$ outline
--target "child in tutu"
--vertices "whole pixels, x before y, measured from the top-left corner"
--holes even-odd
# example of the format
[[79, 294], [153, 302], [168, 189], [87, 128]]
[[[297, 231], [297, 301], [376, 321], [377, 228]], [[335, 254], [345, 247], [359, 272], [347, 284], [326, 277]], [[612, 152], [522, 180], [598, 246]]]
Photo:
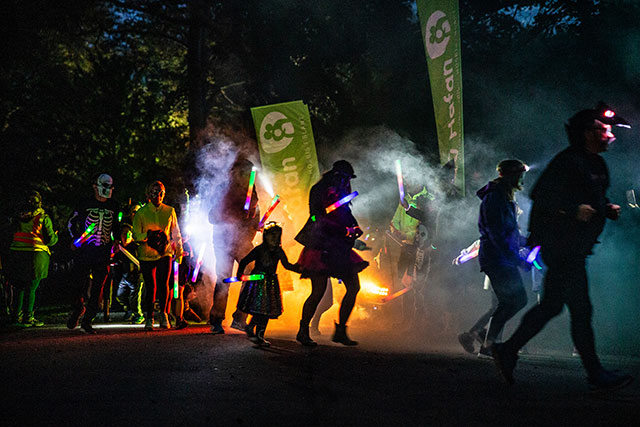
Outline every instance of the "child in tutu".
[[285, 269], [300, 273], [298, 264], [291, 264], [281, 246], [282, 229], [276, 222], [270, 222], [265, 225], [263, 232], [263, 243], [256, 247], [240, 261], [238, 269], [238, 277], [242, 276], [248, 264], [255, 261], [254, 267], [251, 274], [261, 274], [265, 278], [246, 282], [241, 291], [237, 308], [241, 311], [252, 315], [251, 321], [247, 326], [245, 330], [250, 340], [254, 342], [259, 346], [270, 346], [269, 342], [264, 339], [265, 330], [269, 319], [279, 318], [283, 311], [281, 292], [276, 272], [279, 261]]

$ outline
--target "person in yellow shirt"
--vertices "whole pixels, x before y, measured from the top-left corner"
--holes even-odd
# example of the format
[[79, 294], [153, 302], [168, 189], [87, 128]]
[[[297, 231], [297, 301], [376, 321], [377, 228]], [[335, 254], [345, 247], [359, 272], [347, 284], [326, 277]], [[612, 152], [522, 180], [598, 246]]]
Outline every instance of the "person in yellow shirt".
[[137, 253], [145, 288], [145, 295], [143, 303], [143, 309], [145, 316], [145, 330], [153, 330], [153, 319], [154, 303], [158, 299], [161, 313], [160, 318], [160, 328], [169, 329], [170, 325], [168, 315], [170, 308], [170, 299], [169, 284], [172, 256], [180, 262], [183, 254], [182, 239], [176, 213], [174, 208], [163, 203], [165, 192], [165, 185], [159, 181], [155, 181], [147, 188], [147, 197], [149, 202], [137, 211], [133, 220], [133, 239], [140, 244]]

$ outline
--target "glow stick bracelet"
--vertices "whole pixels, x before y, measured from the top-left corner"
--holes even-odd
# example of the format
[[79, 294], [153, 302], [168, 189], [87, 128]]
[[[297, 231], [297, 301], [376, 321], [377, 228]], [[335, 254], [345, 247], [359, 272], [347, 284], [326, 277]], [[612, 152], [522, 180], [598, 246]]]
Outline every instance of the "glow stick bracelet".
[[259, 223], [259, 224], [258, 228], [262, 228], [265, 225], [266, 221], [273, 211], [281, 201], [279, 197], [281, 197], [279, 195], [275, 195], [275, 197], [273, 198], [270, 206], [263, 216]]
[[223, 280], [223, 283], [234, 283], [239, 282], [260, 280], [264, 279], [264, 274], [253, 274], [249, 275], [242, 275], [240, 278], [236, 277], [230, 277]]
[[176, 260], [173, 263], [174, 282], [173, 291], [173, 298], [176, 299], [179, 297], [179, 264]]
[[205, 251], [206, 247], [206, 243], [202, 243], [198, 256], [197, 263], [192, 276], [191, 280], [194, 284], [196, 282], [200, 267], [201, 267], [203, 255]]
[[244, 210], [247, 211], [249, 210], [252, 194], [255, 181], [256, 173], [256, 168], [252, 167], [250, 178], [249, 185], [247, 192], [246, 200], [244, 206]]
[[395, 161], [397, 180], [400, 200], [403, 201], [405, 198], [405, 193], [404, 189], [402, 172], [400, 159]]
[[341, 206], [348, 203], [359, 194], [356, 190], [350, 194], [337, 201], [326, 208], [326, 212], [327, 214], [335, 210]]
[[138, 260], [127, 250], [120, 244], [118, 244], [119, 248], [120, 251], [131, 261], [135, 264], [137, 268], [140, 268], [140, 264]]
[[88, 239], [95, 231], [96, 223], [91, 223], [86, 229], [80, 237], [73, 242], [76, 247], [79, 247], [88, 240]]

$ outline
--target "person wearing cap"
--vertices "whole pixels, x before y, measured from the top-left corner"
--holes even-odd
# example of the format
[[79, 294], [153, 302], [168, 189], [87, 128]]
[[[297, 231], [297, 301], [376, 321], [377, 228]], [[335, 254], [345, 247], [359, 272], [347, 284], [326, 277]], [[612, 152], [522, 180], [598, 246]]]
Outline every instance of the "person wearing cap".
[[494, 345], [492, 350], [495, 361], [502, 375], [509, 384], [514, 382], [513, 372], [517, 362], [517, 352], [567, 305], [571, 318], [571, 335], [584, 367], [590, 387], [595, 390], [608, 390], [623, 387], [631, 382], [632, 376], [604, 369], [596, 353], [592, 324], [592, 306], [589, 298], [586, 261], [604, 227], [606, 219], [617, 220], [620, 214], [620, 206], [610, 202], [605, 193], [609, 185], [609, 173], [604, 160], [600, 155], [614, 139], [611, 126], [631, 127], [625, 120], [617, 116], [613, 110], [601, 103], [594, 109], [583, 110], [574, 115], [565, 126], [570, 146], [557, 154], [545, 169], [531, 192], [532, 207], [530, 217], [528, 246], [540, 246], [540, 254], [548, 269], [544, 278], [544, 294], [540, 304], [535, 306], [525, 314], [520, 325], [508, 341]]
[[174, 208], [163, 203], [166, 191], [163, 182], [155, 181], [147, 187], [147, 203], [137, 211], [133, 219], [133, 240], [138, 243], [137, 257], [140, 262], [140, 271], [143, 277], [144, 287], [144, 295], [142, 308], [145, 318], [145, 330], [153, 331], [154, 302], [159, 301], [160, 318], [159, 325], [161, 329], [171, 329], [168, 316], [170, 309], [170, 291], [169, 287], [172, 256], [180, 265], [183, 252], [182, 239], [176, 213]]
[[334, 162], [331, 170], [323, 174], [322, 178], [311, 188], [309, 198], [310, 218], [295, 239], [305, 247], [299, 257], [298, 264], [302, 270], [301, 277], [311, 279], [312, 290], [310, 295], [303, 304], [302, 317], [296, 340], [305, 346], [314, 346], [318, 344], [309, 337], [309, 324], [326, 290], [328, 277], [333, 277], [342, 280], [346, 288], [346, 293], [341, 303], [339, 314], [339, 323], [336, 323], [332, 341], [349, 346], [357, 345], [356, 341], [350, 339], [346, 332], [346, 324], [355, 304], [357, 294], [360, 288], [358, 273], [368, 266], [368, 262], [364, 260], [352, 249], [357, 238], [362, 235], [362, 231], [352, 214], [349, 204], [344, 204], [327, 214], [326, 208], [351, 193], [350, 180], [356, 177], [350, 163], [344, 160]]
[[97, 313], [101, 295], [105, 285], [109, 279], [110, 257], [112, 245], [112, 231], [116, 230], [118, 208], [116, 202], [112, 199], [113, 187], [113, 180], [110, 175], [103, 173], [95, 177], [92, 185], [93, 189], [93, 197], [87, 198], [80, 201], [73, 210], [68, 222], [68, 230], [72, 239], [71, 248], [74, 253], [74, 285], [76, 289], [76, 298], [66, 325], [70, 329], [74, 329], [82, 316], [81, 328], [86, 332], [92, 334], [96, 333], [92, 326], [93, 320]]
[[521, 160], [509, 159], [500, 162], [497, 166], [498, 177], [479, 189], [476, 194], [481, 200], [478, 224], [480, 235], [480, 242], [478, 258], [481, 270], [489, 277], [492, 288], [498, 300], [498, 305], [492, 316], [484, 343], [481, 347], [478, 356], [491, 356], [490, 348], [502, 331], [506, 322], [526, 305], [527, 298], [522, 279], [518, 268], [529, 266], [520, 256], [520, 249], [525, 243], [525, 239], [520, 233], [517, 220], [517, 205], [514, 193], [523, 189], [523, 179], [528, 168]]

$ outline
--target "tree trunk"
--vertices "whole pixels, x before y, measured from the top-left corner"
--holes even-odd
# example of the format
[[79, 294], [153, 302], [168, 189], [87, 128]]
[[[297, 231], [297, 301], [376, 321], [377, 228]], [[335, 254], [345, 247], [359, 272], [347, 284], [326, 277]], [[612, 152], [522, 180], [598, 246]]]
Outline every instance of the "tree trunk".
[[204, 0], [193, 0], [188, 3], [190, 9], [189, 14], [187, 65], [188, 87], [190, 144], [191, 150], [196, 150], [204, 145], [204, 132], [206, 125], [208, 113], [206, 98], [206, 67], [208, 56], [206, 43], [207, 37], [207, 31], [206, 20], [210, 15], [207, 4]]

